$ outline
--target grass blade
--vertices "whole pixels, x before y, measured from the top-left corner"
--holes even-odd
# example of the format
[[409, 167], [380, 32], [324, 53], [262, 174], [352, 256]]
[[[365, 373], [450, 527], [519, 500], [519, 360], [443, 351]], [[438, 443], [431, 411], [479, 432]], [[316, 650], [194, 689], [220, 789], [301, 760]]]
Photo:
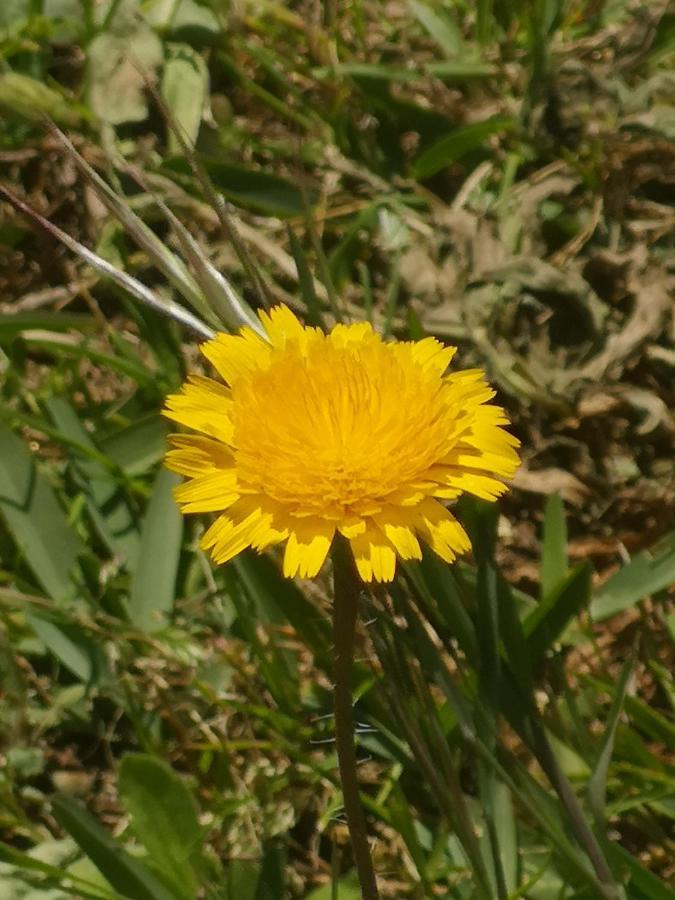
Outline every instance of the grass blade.
[[184, 782], [165, 762], [149, 755], [134, 753], [123, 756], [119, 771], [119, 788], [123, 804], [131, 817], [133, 830], [157, 866], [177, 885], [180, 896], [190, 900], [198, 894], [199, 885], [193, 862], [199, 862], [200, 850], [204, 832], [199, 823], [197, 805], [193, 795]]
[[535, 666], [559, 636], [573, 617], [588, 604], [591, 592], [591, 569], [589, 565], [583, 564], [574, 569], [563, 583], [549, 593], [525, 619], [523, 626], [532, 665]]
[[58, 797], [51, 803], [54, 816], [63, 829], [68, 832], [82, 850], [90, 859], [115, 890], [130, 900], [177, 900], [176, 896], [157, 879], [151, 871], [128, 854], [99, 824], [81, 805], [66, 797]]
[[4, 186], [0, 184], [0, 195], [4, 196], [12, 206], [26, 216], [34, 223], [65, 245], [68, 249], [105, 277], [108, 278], [142, 303], [177, 321], [203, 337], [209, 338], [213, 336], [212, 329], [183, 307], [171, 300], [156, 294], [136, 279], [120, 270], [77, 241], [30, 207]]
[[180, 481], [179, 476], [162, 468], [156, 478], [147, 512], [143, 523], [139, 556], [132, 583], [129, 601], [129, 616], [134, 625], [144, 630], [152, 631], [163, 627], [173, 608], [175, 593], [175, 582], [183, 536], [183, 519], [173, 497], [173, 489]]
[[599, 827], [603, 827], [605, 820], [607, 774], [611, 760], [619, 717], [623, 709], [630, 678], [633, 671], [633, 659], [628, 659], [622, 668], [605, 728], [596, 762], [587, 786], [589, 805], [595, 817]]
[[567, 531], [563, 501], [559, 494], [553, 494], [547, 498], [544, 517], [543, 545], [541, 567], [541, 594], [542, 598], [549, 594], [562, 580], [568, 571], [567, 548]]
[[509, 116], [493, 116], [483, 121], [475, 123], [456, 129], [434, 143], [423, 152], [414, 163], [412, 169], [412, 176], [419, 180], [427, 179], [441, 170], [470, 152], [480, 148], [489, 137], [511, 129], [515, 126], [515, 121]]
[[665, 589], [675, 582], [675, 530], [658, 543], [652, 551], [638, 554], [626, 565], [620, 569], [596, 591], [590, 608], [591, 616], [595, 622], [600, 622], [626, 609], [650, 595]]
[[84, 547], [71, 528], [52, 488], [37, 470], [36, 460], [22, 441], [5, 426], [0, 423], [0, 510], [19, 550], [42, 587], [54, 600], [61, 601], [71, 598], [75, 591], [72, 572]]

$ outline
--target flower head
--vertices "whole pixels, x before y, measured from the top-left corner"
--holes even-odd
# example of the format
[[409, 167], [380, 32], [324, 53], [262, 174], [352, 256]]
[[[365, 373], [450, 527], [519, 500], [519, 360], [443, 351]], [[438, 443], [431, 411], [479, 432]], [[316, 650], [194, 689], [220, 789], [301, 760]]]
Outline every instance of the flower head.
[[445, 373], [455, 350], [430, 337], [417, 342], [386, 342], [366, 323], [335, 326], [329, 334], [301, 324], [286, 306], [259, 313], [268, 341], [247, 327], [237, 335], [219, 334], [200, 348], [225, 383], [193, 374], [179, 393], [167, 397], [165, 416], [199, 433], [174, 435], [165, 465], [190, 479], [176, 489], [176, 498], [184, 513], [214, 512], [218, 515], [201, 540], [217, 563], [225, 562], [250, 545], [258, 551], [285, 542], [284, 574], [311, 577], [318, 573], [337, 530], [348, 539], [362, 580], [390, 581], [394, 576], [396, 558], [421, 559], [420, 537], [448, 563], [471, 546], [463, 528], [442, 503], [466, 492], [491, 501], [502, 493], [518, 465], [517, 440], [501, 427], [509, 423], [502, 409], [489, 403], [494, 394], [479, 369]]

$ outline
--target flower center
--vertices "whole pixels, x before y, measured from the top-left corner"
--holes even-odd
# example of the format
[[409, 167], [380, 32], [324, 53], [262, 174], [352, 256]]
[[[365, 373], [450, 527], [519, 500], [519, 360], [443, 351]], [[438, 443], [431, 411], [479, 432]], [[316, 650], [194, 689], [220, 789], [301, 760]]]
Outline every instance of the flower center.
[[428, 469], [446, 454], [455, 418], [444, 399], [443, 383], [439, 375], [416, 365], [402, 366], [395, 344], [372, 343], [337, 347], [324, 340], [302, 351], [291, 343], [264, 369], [237, 383], [232, 390], [235, 453], [239, 488], [242, 492], [261, 493], [307, 515], [317, 514], [332, 518], [364, 515], [401, 492], [419, 490]]

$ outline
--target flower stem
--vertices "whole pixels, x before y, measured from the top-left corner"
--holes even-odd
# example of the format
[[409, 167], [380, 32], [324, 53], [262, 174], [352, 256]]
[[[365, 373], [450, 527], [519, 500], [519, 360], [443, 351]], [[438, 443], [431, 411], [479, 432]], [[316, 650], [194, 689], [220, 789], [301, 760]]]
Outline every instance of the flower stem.
[[344, 804], [355, 862], [361, 886], [362, 900], [380, 900], [368, 843], [366, 823], [359, 796], [354, 735], [353, 700], [351, 682], [360, 582], [350, 550], [345, 539], [338, 534], [333, 542], [334, 602], [333, 624], [334, 642], [334, 701], [336, 744]]

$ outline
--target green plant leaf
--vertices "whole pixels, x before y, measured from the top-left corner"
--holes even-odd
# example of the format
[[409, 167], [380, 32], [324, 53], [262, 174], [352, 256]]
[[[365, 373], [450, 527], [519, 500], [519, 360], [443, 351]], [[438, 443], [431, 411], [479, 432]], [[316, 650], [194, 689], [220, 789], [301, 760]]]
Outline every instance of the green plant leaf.
[[161, 467], [154, 483], [152, 494], [142, 527], [139, 555], [132, 582], [129, 601], [129, 617], [133, 624], [142, 629], [150, 631], [162, 628], [173, 608], [175, 596], [175, 583], [183, 535], [183, 519], [173, 496], [173, 489], [182, 480], [175, 474]]
[[361, 900], [362, 895], [357, 875], [352, 873], [339, 880], [338, 885], [327, 884], [313, 891], [307, 896], [306, 900], [333, 900], [336, 896], [338, 900]]
[[322, 313], [313, 278], [306, 255], [293, 229], [288, 227], [287, 232], [290, 247], [296, 267], [301, 295], [307, 309], [306, 324], [319, 326], [325, 330], [325, 323]]
[[84, 807], [67, 797], [59, 796], [52, 801], [52, 810], [55, 818], [61, 827], [70, 834], [80, 848], [84, 852], [113, 887], [129, 900], [177, 900], [176, 895], [163, 885], [149, 869], [126, 852]]
[[29, 625], [51, 653], [59, 659], [65, 667], [84, 683], [90, 685], [95, 681], [105, 665], [105, 660], [99, 645], [80, 628], [72, 622], [58, 620], [44, 615], [28, 614], [26, 618]]
[[255, 171], [244, 167], [212, 160], [206, 162], [206, 169], [215, 186], [220, 189], [227, 198], [237, 205], [258, 210], [268, 215], [278, 216], [284, 218], [304, 215], [306, 202], [302, 192], [290, 182], [276, 175], [263, 171]]
[[3, 313], [0, 317], [0, 343], [8, 342], [25, 331], [38, 330], [60, 332], [73, 330], [80, 335], [95, 330], [96, 324], [93, 318], [88, 314], [76, 313], [67, 313], [60, 311], [58, 313], [42, 312]]
[[560, 583], [567, 573], [568, 569], [567, 552], [567, 531], [564, 507], [562, 499], [558, 494], [553, 494], [547, 498], [544, 516], [544, 524], [541, 569], [541, 598], [545, 597]]
[[[82, 489], [86, 494], [89, 511], [99, 532], [112, 553], [121, 556], [129, 568], [133, 569], [138, 558], [140, 539], [135, 516], [127, 503], [115, 474], [92, 458], [78, 457], [74, 455], [73, 463]], [[45, 401], [45, 405], [55, 425], [75, 442], [93, 450], [98, 449], [72, 407], [63, 397], [50, 397]]]
[[515, 889], [518, 881], [519, 861], [519, 848], [517, 827], [512, 795], [506, 785], [495, 779], [493, 790], [492, 812], [494, 819], [495, 830], [498, 837], [501, 864], [506, 886], [511, 895]]
[[[641, 896], [635, 900], [671, 900], [675, 900], [675, 891], [670, 888], [654, 874], [642, 867], [626, 849], [617, 844], [612, 844], [610, 848], [611, 856], [628, 870], [630, 877], [630, 886], [640, 891]], [[629, 894], [631, 900], [633, 895]]]
[[260, 872], [260, 863], [256, 861], [233, 859], [227, 867], [226, 878], [227, 891], [226, 896], [227, 900], [256, 900], [256, 893]]
[[409, 5], [416, 18], [425, 29], [433, 40], [440, 46], [446, 56], [450, 59], [463, 55], [464, 49], [464, 43], [461, 31], [446, 11], [441, 8], [434, 9], [427, 3], [422, 0], [409, 0]]
[[62, 94], [38, 80], [22, 73], [11, 71], [0, 74], [0, 111], [13, 114], [34, 122], [40, 122], [45, 116], [65, 125], [75, 126], [82, 117], [81, 112], [75, 104], [70, 104]]
[[589, 565], [583, 564], [574, 569], [567, 578], [545, 597], [540, 602], [527, 617], [523, 623], [523, 627], [532, 664], [536, 664], [556, 640], [570, 621], [589, 602], [591, 590], [591, 569]]
[[441, 80], [451, 82], [463, 82], [469, 79], [492, 77], [499, 72], [495, 66], [481, 59], [466, 57], [457, 59], [429, 63], [426, 68], [428, 72]]
[[129, 425], [100, 440], [99, 444], [101, 451], [130, 476], [140, 475], [145, 473], [161, 459], [166, 449], [167, 425], [160, 415], [153, 412], [149, 415], [138, 417]]
[[458, 128], [434, 143], [423, 152], [414, 163], [412, 167], [412, 175], [419, 181], [430, 177], [468, 153], [480, 148], [489, 137], [495, 134], [502, 133], [515, 127], [515, 120], [510, 117], [497, 115], [476, 123]]
[[290, 622], [316, 657], [318, 662], [330, 669], [332, 665], [330, 651], [330, 629], [328, 621], [315, 606], [311, 604], [293, 581], [283, 578], [277, 565], [267, 556], [257, 556], [250, 552], [246, 552], [239, 555], [232, 564], [239, 578], [264, 619], [273, 623]]
[[277, 900], [285, 895], [285, 872], [287, 855], [283, 846], [277, 842], [269, 842], [265, 848], [259, 877], [254, 900]]
[[615, 691], [612, 704], [606, 724], [599, 751], [592, 773], [588, 781], [587, 788], [589, 805], [595, 817], [599, 827], [604, 825], [605, 817], [607, 776], [614, 746], [614, 742], [620, 714], [623, 709], [630, 677], [634, 666], [633, 659], [628, 659], [622, 668]]
[[75, 590], [72, 575], [79, 554], [83, 552], [84, 546], [71, 528], [51, 486], [38, 472], [35, 458], [20, 439], [0, 423], [0, 510], [19, 550], [44, 590], [55, 600], [64, 600], [73, 596]]
[[653, 550], [640, 553], [608, 579], [595, 593], [590, 608], [591, 615], [594, 621], [600, 622], [630, 607], [650, 595], [665, 589], [675, 582], [675, 530], [659, 542]]
[[145, 754], [128, 754], [123, 757], [119, 770], [119, 790], [124, 807], [130, 815], [134, 832], [148, 852], [154, 866], [158, 867], [176, 885], [181, 896], [189, 900], [197, 896], [199, 885], [197, 870], [204, 833], [199, 823], [197, 805], [193, 795], [183, 780], [163, 761]]
[[406, 562], [404, 568], [412, 586], [419, 597], [435, 609], [443, 622], [448, 633], [458, 641], [459, 645], [469, 661], [475, 666], [479, 658], [478, 643], [474, 624], [462, 600], [461, 593], [452, 569], [434, 554], [424, 551], [422, 560], [418, 563]]
[[[0, 862], [13, 867], [17, 872], [26, 875], [26, 885], [34, 885], [35, 873], [44, 876], [46, 885], [62, 887], [66, 890], [77, 889], [77, 899], [84, 898], [88, 900], [111, 900], [111, 890], [101, 888], [76, 874], [61, 867], [49, 863], [0, 842]], [[25, 895], [26, 900], [40, 900], [41, 895], [47, 900], [54, 898], [54, 891], [46, 890], [44, 895], [33, 890]], [[11, 889], [13, 887], [11, 874], [8, 879], [4, 871], [0, 880], [5, 888]], [[19, 896], [24, 897], [23, 893]]]

